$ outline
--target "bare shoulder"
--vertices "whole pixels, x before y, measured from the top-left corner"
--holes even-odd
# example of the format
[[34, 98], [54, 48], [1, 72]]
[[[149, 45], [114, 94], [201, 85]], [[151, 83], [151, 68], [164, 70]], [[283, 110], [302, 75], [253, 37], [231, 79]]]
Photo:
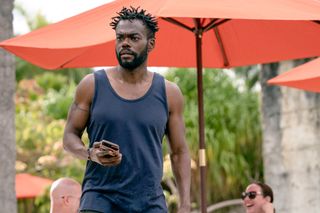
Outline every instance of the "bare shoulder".
[[94, 87], [94, 77], [93, 73], [89, 73], [91, 74], [88, 74], [82, 79], [78, 85], [78, 88], [87, 87]]
[[91, 74], [86, 75], [80, 82], [77, 87], [77, 90], [81, 90], [79, 91], [86, 93], [92, 90], [94, 90], [94, 76], [91, 72]]
[[76, 104], [81, 104], [90, 105], [93, 98], [94, 92], [95, 83], [93, 74], [88, 74], [82, 79], [78, 85], [76, 90], [75, 101]]
[[165, 80], [165, 84], [167, 93], [167, 95], [174, 95], [174, 94], [176, 95], [180, 94], [182, 95], [181, 91], [177, 84], [168, 80]]
[[173, 82], [166, 80], [165, 81], [166, 93], [169, 107], [169, 111], [171, 111], [177, 107], [179, 108], [183, 107], [183, 104], [184, 102], [182, 93], [178, 85]]

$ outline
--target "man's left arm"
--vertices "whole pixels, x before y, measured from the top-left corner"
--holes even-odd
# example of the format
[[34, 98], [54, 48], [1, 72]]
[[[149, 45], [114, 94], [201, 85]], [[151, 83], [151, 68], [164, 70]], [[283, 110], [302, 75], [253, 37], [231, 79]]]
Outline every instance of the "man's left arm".
[[183, 96], [180, 90], [176, 85], [172, 83], [167, 81], [166, 84], [167, 93], [169, 109], [169, 115], [168, 128], [167, 135], [170, 146], [170, 155], [173, 173], [175, 177], [179, 194], [180, 202], [178, 213], [186, 213], [190, 212], [190, 192], [191, 170], [191, 163], [189, 151], [188, 147], [186, 143], [185, 134], [185, 126], [183, 116], [183, 110], [184, 106]]

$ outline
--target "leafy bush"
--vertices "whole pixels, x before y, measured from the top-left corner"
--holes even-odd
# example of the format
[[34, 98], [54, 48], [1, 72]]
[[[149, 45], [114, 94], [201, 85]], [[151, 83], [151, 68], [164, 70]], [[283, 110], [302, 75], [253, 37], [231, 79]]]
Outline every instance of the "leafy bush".
[[66, 84], [67, 86], [68, 78], [62, 75], [56, 74], [53, 72], [47, 72], [45, 73], [44, 73], [35, 77], [35, 79], [38, 85], [43, 88], [46, 92], [50, 89], [51, 90], [60, 91]]
[[[205, 125], [206, 152], [207, 158], [207, 197], [208, 203], [213, 203], [229, 199], [238, 198], [241, 192], [249, 181], [253, 178], [260, 179], [263, 177], [262, 171], [261, 134], [258, 93], [253, 90], [244, 90], [239, 88], [235, 82], [242, 79], [232, 77], [222, 70], [205, 70], [203, 77], [204, 97]], [[185, 98], [185, 108], [184, 117], [185, 119], [187, 139], [193, 160], [198, 160], [198, 119], [197, 96], [197, 79], [195, 70], [191, 69], [176, 69], [168, 71], [166, 78], [178, 84]], [[192, 200], [200, 204], [200, 172], [198, 167], [192, 172]]]
[[76, 87], [74, 83], [69, 86], [70, 87], [65, 87], [59, 91], [51, 90], [50, 89], [45, 97], [44, 96], [43, 109], [45, 114], [55, 119], [66, 119], [67, 117], [69, 108], [73, 100]]

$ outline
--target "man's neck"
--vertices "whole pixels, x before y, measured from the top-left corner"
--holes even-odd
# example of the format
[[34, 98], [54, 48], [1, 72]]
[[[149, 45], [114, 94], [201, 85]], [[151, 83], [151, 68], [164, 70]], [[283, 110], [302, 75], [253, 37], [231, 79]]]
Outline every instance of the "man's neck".
[[123, 67], [119, 66], [117, 66], [116, 69], [116, 75], [120, 82], [121, 81], [131, 84], [139, 83], [146, 80], [148, 77], [148, 71], [146, 66], [135, 68], [137, 69], [132, 70], [124, 69]]

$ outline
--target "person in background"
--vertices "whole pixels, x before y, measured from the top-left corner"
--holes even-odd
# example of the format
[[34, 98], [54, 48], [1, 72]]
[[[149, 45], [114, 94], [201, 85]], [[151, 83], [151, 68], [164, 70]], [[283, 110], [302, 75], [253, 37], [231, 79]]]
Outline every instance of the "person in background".
[[246, 191], [242, 193], [241, 197], [243, 201], [244, 208], [246, 209], [246, 213], [275, 213], [275, 210], [273, 206], [273, 200], [274, 200], [272, 188], [266, 184], [259, 182], [252, 182], [246, 189]]
[[52, 183], [50, 190], [50, 198], [51, 202], [50, 213], [77, 213], [79, 209], [80, 200], [81, 194], [81, 185], [76, 181], [70, 178], [60, 178], [58, 179]]
[[[164, 213], [168, 212], [161, 183], [163, 172], [162, 140], [166, 135], [170, 151], [170, 157], [179, 195], [179, 204], [178, 213], [190, 213], [190, 184], [191, 174], [189, 149], [186, 143], [183, 116], [184, 103], [182, 94], [179, 88], [175, 83], [165, 80], [163, 76], [149, 70], [147, 66], [148, 55], [155, 47], [156, 40], [155, 34], [158, 30], [156, 18], [141, 8], [125, 7], [111, 20], [110, 26], [115, 30], [116, 39], [115, 44], [115, 51], [119, 64], [114, 67], [97, 71], [84, 77], [77, 87], [74, 101], [70, 108], [64, 134], [63, 144], [66, 151], [81, 159], [87, 160], [86, 169], [83, 181], [83, 191], [80, 204], [80, 212], [121, 213], [132, 212], [155, 213]], [[89, 147], [86, 147], [81, 138], [86, 129], [89, 139]]]

